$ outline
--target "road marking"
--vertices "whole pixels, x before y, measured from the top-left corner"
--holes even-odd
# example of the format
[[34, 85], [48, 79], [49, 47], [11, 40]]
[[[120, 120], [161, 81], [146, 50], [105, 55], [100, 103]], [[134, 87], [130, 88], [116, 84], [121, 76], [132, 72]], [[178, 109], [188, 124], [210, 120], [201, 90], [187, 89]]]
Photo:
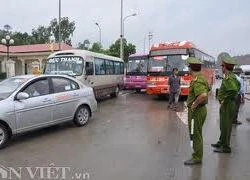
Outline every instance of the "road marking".
[[188, 125], [188, 112], [186, 108], [185, 108], [183, 112], [178, 112], [176, 113], [180, 120], [186, 125]]

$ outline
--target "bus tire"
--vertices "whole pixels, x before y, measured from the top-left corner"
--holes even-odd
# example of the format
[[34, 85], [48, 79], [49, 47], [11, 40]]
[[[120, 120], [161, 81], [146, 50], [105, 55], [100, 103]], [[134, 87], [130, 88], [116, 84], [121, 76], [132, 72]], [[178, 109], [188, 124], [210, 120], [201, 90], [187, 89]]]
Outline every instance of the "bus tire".
[[113, 98], [118, 97], [119, 93], [119, 88], [120, 87], [116, 86], [115, 90], [116, 91], [110, 94], [112, 98], [113, 97], [115, 97]]

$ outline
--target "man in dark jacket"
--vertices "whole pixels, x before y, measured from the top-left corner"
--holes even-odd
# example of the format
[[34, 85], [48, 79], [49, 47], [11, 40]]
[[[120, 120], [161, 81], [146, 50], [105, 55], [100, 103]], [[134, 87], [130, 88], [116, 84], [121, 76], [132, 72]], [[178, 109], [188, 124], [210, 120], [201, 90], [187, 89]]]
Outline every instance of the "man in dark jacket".
[[179, 99], [180, 87], [180, 77], [178, 75], [178, 70], [177, 68], [173, 68], [172, 72], [174, 73], [169, 77], [168, 86], [169, 84], [169, 103], [168, 107], [171, 108], [173, 108], [175, 111], [177, 108], [177, 104]]

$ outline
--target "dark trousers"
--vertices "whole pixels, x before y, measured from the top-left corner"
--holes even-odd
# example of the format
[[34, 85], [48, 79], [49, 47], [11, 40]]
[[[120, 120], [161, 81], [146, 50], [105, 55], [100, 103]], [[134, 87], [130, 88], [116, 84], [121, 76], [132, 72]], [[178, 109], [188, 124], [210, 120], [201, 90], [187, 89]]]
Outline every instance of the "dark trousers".
[[239, 110], [241, 102], [241, 96], [240, 93], [237, 97], [235, 105], [235, 112], [233, 120], [233, 123], [236, 123], [237, 122]]
[[169, 105], [175, 104], [173, 105], [176, 106], [177, 106], [177, 105], [179, 98], [179, 91], [175, 92], [171, 92], [170, 90], [169, 99]]

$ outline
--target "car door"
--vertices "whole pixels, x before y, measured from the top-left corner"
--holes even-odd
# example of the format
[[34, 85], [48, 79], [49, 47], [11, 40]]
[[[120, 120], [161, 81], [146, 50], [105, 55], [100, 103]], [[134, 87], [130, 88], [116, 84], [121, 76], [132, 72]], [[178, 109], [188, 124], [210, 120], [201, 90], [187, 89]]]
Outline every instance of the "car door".
[[16, 99], [15, 104], [15, 111], [18, 129], [19, 132], [21, 132], [45, 126], [52, 120], [52, 116], [53, 102], [52, 97], [50, 93], [50, 89], [49, 82], [47, 78], [40, 78], [36, 80], [35, 80], [22, 89], [21, 92], [25, 92], [29, 94], [30, 97], [28, 99], [17, 101]]
[[67, 78], [61, 77], [52, 77], [53, 93], [54, 105], [55, 103], [53, 110], [53, 120], [56, 121], [65, 121], [72, 120], [73, 118], [81, 97], [79, 84], [72, 80]]

